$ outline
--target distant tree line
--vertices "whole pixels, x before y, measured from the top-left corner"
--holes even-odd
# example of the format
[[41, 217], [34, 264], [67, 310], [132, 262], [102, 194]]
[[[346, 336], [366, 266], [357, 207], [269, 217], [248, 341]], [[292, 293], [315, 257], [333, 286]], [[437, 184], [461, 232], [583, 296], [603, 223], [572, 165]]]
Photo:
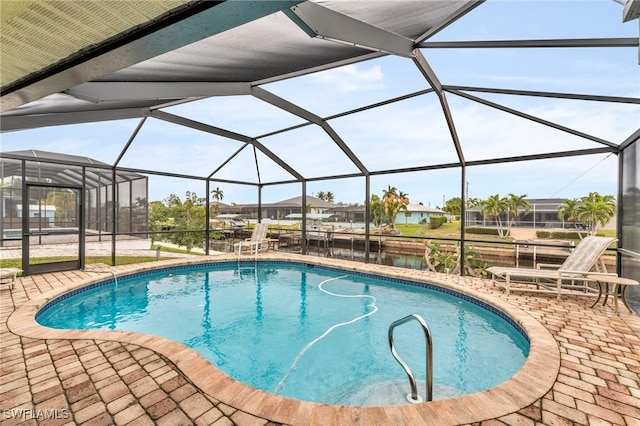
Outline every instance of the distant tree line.
[[[583, 226], [588, 234], [595, 235], [599, 226], [605, 226], [616, 213], [616, 202], [614, 197], [610, 195], [602, 195], [596, 192], [590, 192], [587, 196], [571, 199], [566, 199], [558, 208], [558, 219], [571, 223], [578, 232], [579, 224]], [[510, 230], [519, 218], [529, 212], [531, 207], [526, 199], [527, 195], [518, 195], [510, 193], [505, 197], [501, 197], [497, 194], [490, 196], [486, 200], [471, 199], [467, 201], [466, 208], [480, 207], [483, 216], [495, 222], [499, 237], [504, 238], [510, 235]], [[446, 201], [442, 211], [460, 218], [462, 202], [460, 197], [455, 197]]]

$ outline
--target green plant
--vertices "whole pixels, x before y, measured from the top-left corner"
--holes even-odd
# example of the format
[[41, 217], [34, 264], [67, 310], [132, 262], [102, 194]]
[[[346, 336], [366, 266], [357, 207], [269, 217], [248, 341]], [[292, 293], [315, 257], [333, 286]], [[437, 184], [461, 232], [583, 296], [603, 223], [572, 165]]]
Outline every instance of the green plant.
[[[459, 274], [461, 269], [460, 246], [450, 247], [442, 247], [440, 243], [434, 242], [428, 239], [425, 243], [425, 260], [429, 269], [433, 272], [437, 272]], [[465, 274], [478, 277], [487, 275], [486, 269], [487, 265], [480, 257], [472, 246], [465, 246], [464, 255], [464, 266]]]
[[468, 227], [470, 228], [465, 228], [466, 233], [473, 234], [477, 234], [494, 235], [498, 236], [499, 234], [497, 229], [493, 228], [482, 228]]
[[451, 273], [457, 267], [458, 261], [456, 251], [444, 250], [440, 243], [427, 240], [425, 243], [425, 253], [424, 255], [427, 266], [432, 272]]
[[436, 229], [442, 226], [447, 220], [446, 216], [431, 216], [429, 219], [429, 225], [431, 229]]
[[394, 231], [396, 228], [396, 216], [401, 211], [407, 211], [407, 207], [411, 201], [408, 199], [409, 194], [397, 190], [396, 188], [389, 185], [387, 189], [383, 191], [384, 194], [382, 199], [384, 215], [390, 222]]

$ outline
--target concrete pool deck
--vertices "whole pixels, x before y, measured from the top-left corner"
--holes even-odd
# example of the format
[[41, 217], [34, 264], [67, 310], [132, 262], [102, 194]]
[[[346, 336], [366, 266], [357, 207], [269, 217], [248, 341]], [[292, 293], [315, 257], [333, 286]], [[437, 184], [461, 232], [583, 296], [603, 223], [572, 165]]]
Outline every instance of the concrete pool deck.
[[507, 382], [491, 390], [464, 397], [415, 405], [384, 407], [338, 407], [292, 400], [254, 389], [228, 378], [197, 354], [180, 344], [156, 337], [124, 332], [51, 330], [38, 326], [33, 319], [37, 309], [51, 297], [87, 283], [161, 266], [235, 258], [231, 256], [210, 256], [90, 270], [35, 275], [18, 279], [13, 289], [0, 291], [0, 407], [3, 424], [18, 424], [28, 421], [44, 424], [207, 424], [226, 425], [309, 424], [364, 425], [437, 424], [528, 424], [640, 425], [640, 317], [622, 310], [617, 314], [610, 306], [590, 308], [592, 298], [564, 297], [559, 302], [552, 296], [512, 294], [508, 297], [488, 280], [445, 275], [392, 267], [278, 253], [265, 253], [260, 259], [288, 259], [434, 282], [466, 292], [507, 312], [526, 329], [532, 340], [531, 354], [522, 370]]

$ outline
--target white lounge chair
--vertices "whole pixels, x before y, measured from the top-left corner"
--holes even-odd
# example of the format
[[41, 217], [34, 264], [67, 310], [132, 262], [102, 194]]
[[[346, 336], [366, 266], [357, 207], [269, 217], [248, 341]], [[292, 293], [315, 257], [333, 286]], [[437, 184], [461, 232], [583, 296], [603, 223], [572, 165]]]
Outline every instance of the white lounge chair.
[[[585, 278], [587, 274], [617, 275], [612, 273], [608, 273], [601, 257], [612, 242], [617, 240], [614, 238], [595, 236], [588, 236], [581, 241], [561, 265], [538, 264], [536, 268], [522, 268], [494, 266], [486, 270], [491, 273], [494, 284], [505, 289], [507, 295], [512, 291], [521, 291], [557, 294], [558, 300], [562, 294], [597, 294], [597, 289], [587, 285], [594, 280]], [[553, 267], [557, 269], [541, 269]], [[513, 284], [518, 284], [514, 288]]]
[[18, 273], [24, 272], [22, 269], [11, 267], [6, 268], [0, 268], [0, 289], [7, 288], [12, 289], [16, 278]]
[[253, 229], [251, 237], [249, 238], [234, 244], [234, 253], [237, 249], [238, 254], [241, 254], [243, 249], [248, 248], [253, 253], [254, 248], [256, 252], [256, 255], [261, 248], [262, 248], [264, 244], [269, 245], [271, 240], [267, 238], [267, 233], [268, 227], [266, 223], [257, 223]]

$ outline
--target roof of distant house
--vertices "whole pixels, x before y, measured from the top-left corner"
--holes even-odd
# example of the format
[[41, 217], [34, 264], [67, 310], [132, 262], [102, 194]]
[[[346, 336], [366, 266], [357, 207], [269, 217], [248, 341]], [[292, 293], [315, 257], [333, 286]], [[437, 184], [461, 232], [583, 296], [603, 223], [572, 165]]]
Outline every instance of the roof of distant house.
[[419, 212], [440, 213], [444, 213], [443, 211], [437, 208], [432, 208], [432, 207], [419, 204], [409, 204], [406, 206], [408, 212]]
[[[302, 196], [292, 198], [272, 203], [262, 203], [261, 206], [262, 208], [275, 207], [290, 207], [295, 208], [299, 207], [301, 208], [303, 204], [302, 200]], [[333, 203], [326, 201], [316, 197], [310, 196], [306, 196], [306, 205], [310, 205], [314, 208], [318, 208], [329, 209], [336, 207], [337, 205]], [[253, 207], [257, 208], [259, 204], [239, 204], [235, 207]]]

